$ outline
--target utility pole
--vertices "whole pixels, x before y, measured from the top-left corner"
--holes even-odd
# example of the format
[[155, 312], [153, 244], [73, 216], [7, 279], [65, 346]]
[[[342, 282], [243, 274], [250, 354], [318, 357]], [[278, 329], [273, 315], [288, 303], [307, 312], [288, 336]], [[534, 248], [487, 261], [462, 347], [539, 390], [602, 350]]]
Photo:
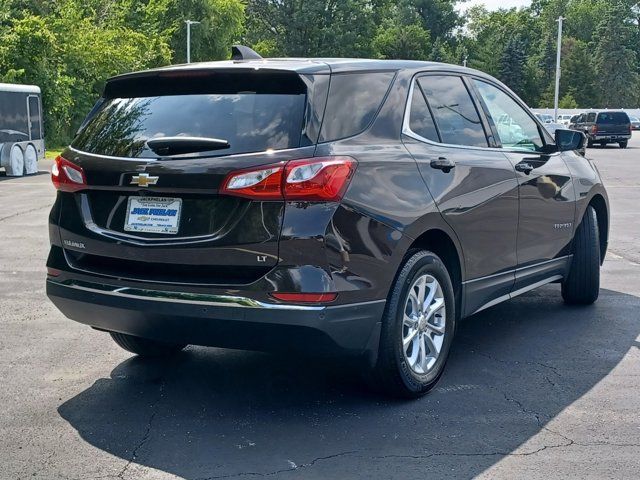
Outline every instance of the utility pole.
[[561, 73], [561, 50], [562, 40], [563, 22], [565, 18], [561, 16], [557, 19], [558, 25], [557, 50], [556, 67], [555, 85], [554, 106], [554, 122], [557, 123], [558, 115], [559, 97], [559, 93]]
[[185, 22], [187, 26], [187, 51], [186, 49], [187, 55], [187, 63], [191, 63], [191, 25], [194, 25], [202, 23], [198, 21], [186, 20], [185, 21]]

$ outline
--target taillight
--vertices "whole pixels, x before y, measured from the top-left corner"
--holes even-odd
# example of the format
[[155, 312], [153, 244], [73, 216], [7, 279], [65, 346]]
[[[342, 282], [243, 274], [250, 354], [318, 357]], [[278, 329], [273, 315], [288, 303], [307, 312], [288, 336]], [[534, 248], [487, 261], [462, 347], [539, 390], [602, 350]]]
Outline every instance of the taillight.
[[591, 129], [591, 133], [593, 134], [597, 134], [598, 132], [598, 127], [597, 125], [593, 125]]
[[87, 185], [85, 173], [81, 167], [67, 160], [61, 156], [57, 156], [51, 170], [51, 176], [52, 182], [56, 189], [67, 192], [75, 192], [84, 189]]
[[333, 302], [337, 297], [337, 293], [288, 293], [274, 292], [270, 295], [276, 299], [284, 302], [299, 303], [326, 303]]
[[223, 183], [220, 193], [262, 200], [282, 200], [282, 180], [284, 167], [284, 163], [263, 167], [238, 171], [230, 173]]
[[284, 163], [237, 171], [229, 174], [223, 183], [220, 193], [261, 200], [284, 200], [311, 201], [339, 201], [343, 196], [354, 173], [357, 163], [353, 158], [346, 156], [329, 156], [295, 160]]

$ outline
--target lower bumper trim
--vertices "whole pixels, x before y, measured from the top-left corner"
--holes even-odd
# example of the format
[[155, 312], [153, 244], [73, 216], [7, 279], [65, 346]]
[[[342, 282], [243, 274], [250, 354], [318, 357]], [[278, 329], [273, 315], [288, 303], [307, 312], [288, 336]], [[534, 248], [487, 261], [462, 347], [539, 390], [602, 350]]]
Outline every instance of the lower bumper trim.
[[386, 300], [340, 305], [323, 306], [271, 304], [240, 296], [218, 295], [150, 290], [101, 284], [73, 279], [60, 280], [47, 278], [47, 295], [60, 311], [69, 318], [98, 329], [128, 334], [145, 338], [198, 345], [254, 350], [301, 350], [308, 353], [322, 353], [334, 351], [351, 354], [364, 354], [369, 347], [371, 336], [380, 323]]

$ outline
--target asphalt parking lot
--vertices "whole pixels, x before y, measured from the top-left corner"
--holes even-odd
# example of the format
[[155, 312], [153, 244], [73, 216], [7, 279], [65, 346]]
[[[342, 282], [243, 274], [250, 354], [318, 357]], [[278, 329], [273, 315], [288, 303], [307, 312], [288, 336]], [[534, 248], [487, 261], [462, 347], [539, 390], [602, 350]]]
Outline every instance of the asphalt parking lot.
[[152, 479], [185, 478], [192, 480], [223, 478], [471, 478], [638, 478], [640, 470], [640, 176], [640, 136], [637, 132], [627, 151], [613, 147], [588, 149], [588, 155], [595, 159], [609, 189], [612, 213], [610, 251], [604, 266], [601, 298], [592, 308], [564, 307], [557, 285], [548, 286], [482, 312], [462, 323], [444, 378], [432, 394], [412, 402], [388, 401], [369, 392], [340, 364], [264, 354], [190, 347], [173, 361], [142, 361], [119, 349], [107, 335], [65, 319], [44, 297], [44, 265], [48, 250], [47, 215], [55, 193], [46, 174], [22, 178], [0, 177], [0, 472], [0, 479]]

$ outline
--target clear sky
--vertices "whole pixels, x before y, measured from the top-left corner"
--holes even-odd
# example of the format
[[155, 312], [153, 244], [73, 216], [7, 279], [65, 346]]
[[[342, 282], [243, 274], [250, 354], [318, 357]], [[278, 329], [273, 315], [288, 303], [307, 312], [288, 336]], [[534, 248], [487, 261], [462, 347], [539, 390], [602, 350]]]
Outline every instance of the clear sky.
[[515, 7], [526, 6], [530, 5], [531, 1], [529, 0], [470, 0], [460, 5], [465, 9], [471, 7], [469, 6], [478, 5], [483, 5], [490, 10], [494, 10], [500, 8], [508, 8]]

